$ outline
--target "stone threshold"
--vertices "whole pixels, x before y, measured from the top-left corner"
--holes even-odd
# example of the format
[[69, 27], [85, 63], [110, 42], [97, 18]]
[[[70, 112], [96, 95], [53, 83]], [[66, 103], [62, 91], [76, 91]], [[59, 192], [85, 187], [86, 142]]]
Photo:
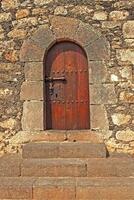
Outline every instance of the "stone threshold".
[[68, 142], [66, 141], [73, 142], [80, 141], [84, 142], [99, 143], [103, 143], [103, 140], [101, 135], [102, 134], [97, 131], [85, 130], [70, 130], [66, 131], [58, 130], [48, 130], [44, 131], [22, 131], [18, 132], [15, 136], [12, 137], [10, 141], [10, 145], [18, 145], [27, 143], [32, 142], [57, 142]]

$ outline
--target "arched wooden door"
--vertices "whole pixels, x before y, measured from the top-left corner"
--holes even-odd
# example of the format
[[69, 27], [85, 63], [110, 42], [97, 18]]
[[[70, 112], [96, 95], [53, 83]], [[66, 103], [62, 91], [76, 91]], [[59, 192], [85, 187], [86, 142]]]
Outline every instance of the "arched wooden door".
[[88, 64], [86, 55], [83, 49], [78, 45], [72, 42], [59, 42], [54, 45], [48, 52], [45, 63], [45, 87], [46, 109], [46, 129], [68, 130], [85, 129], [90, 129], [89, 110], [89, 85]]

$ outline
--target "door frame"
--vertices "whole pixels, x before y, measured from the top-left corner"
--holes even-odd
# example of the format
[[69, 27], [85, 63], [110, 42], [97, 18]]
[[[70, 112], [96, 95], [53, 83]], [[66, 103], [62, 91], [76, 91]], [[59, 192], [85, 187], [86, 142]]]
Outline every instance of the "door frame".
[[[106, 65], [110, 58], [110, 46], [104, 35], [102, 35], [99, 31], [94, 29], [91, 25], [84, 23], [81, 21], [73, 18], [61, 17], [50, 16], [50, 25], [43, 25], [38, 28], [32, 36], [23, 43], [20, 53], [20, 61], [24, 64], [25, 80], [21, 87], [20, 97], [23, 102], [23, 113], [21, 122], [22, 126], [22, 130], [27, 131], [33, 131], [44, 130], [44, 122], [45, 118], [43, 116], [44, 108], [44, 104], [43, 83], [44, 85], [43, 76], [43, 65], [46, 54], [48, 50], [55, 42], [63, 40], [69, 40], [75, 42], [81, 46], [85, 51], [88, 59], [89, 73], [89, 82], [91, 90], [90, 95], [91, 117], [91, 129], [103, 129], [103, 127], [99, 127], [97, 123], [97, 126], [95, 120], [95, 115], [94, 110], [98, 110], [98, 106], [102, 117], [105, 117], [104, 124], [108, 129], [108, 121], [105, 116], [106, 116], [106, 111], [103, 100], [98, 102], [99, 97], [99, 93], [96, 93], [96, 98], [94, 98], [94, 92], [92, 92], [96, 85], [96, 80], [98, 80], [98, 68], [105, 69]], [[103, 83], [103, 80], [100, 80], [99, 85], [101, 87]], [[114, 86], [110, 85], [110, 90]], [[106, 73], [104, 79], [105, 79], [107, 75]]]

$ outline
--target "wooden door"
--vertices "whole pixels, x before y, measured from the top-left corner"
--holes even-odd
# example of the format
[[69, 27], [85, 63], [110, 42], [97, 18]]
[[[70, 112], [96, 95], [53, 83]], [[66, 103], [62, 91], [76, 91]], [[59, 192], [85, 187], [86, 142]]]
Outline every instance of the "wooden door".
[[86, 55], [82, 48], [76, 44], [72, 42], [59, 42], [54, 45], [48, 52], [46, 57], [45, 68], [45, 86], [46, 108], [46, 129], [70, 130], [81, 129], [90, 129], [89, 110], [89, 95], [88, 64]]

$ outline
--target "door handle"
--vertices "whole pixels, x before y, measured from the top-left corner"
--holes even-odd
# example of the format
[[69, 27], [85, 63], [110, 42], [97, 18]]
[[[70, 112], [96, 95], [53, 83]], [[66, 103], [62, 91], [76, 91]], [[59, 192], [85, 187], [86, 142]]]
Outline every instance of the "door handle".
[[56, 78], [52, 77], [46, 77], [45, 80], [45, 82], [49, 82], [58, 81], [66, 81], [66, 78], [64, 77], [54, 77]]

